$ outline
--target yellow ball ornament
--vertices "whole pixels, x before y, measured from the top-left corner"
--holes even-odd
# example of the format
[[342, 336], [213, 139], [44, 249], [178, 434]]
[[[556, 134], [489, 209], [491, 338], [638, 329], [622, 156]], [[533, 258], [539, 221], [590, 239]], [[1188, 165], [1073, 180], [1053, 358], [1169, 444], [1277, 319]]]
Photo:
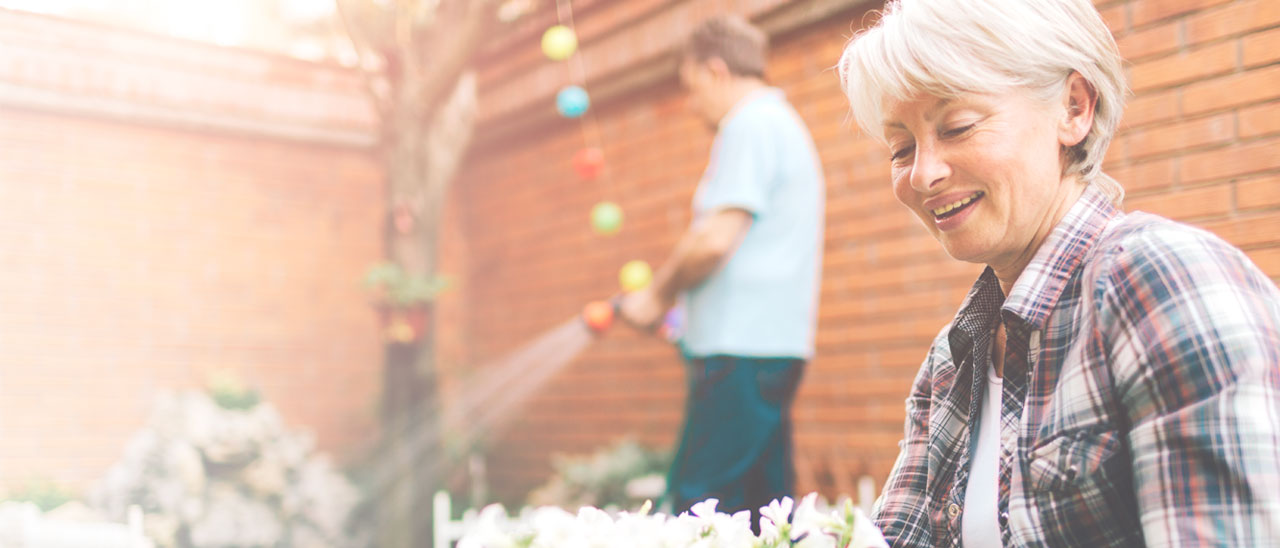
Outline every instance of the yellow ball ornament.
[[640, 260], [634, 260], [626, 263], [621, 269], [619, 273], [619, 279], [622, 289], [626, 292], [633, 292], [647, 287], [652, 281], [653, 274], [651, 268], [647, 262]]
[[561, 25], [556, 25], [547, 29], [542, 36], [541, 46], [544, 53], [548, 58], [557, 61], [567, 59], [576, 51], [578, 43], [575, 33], [568, 27]]
[[396, 321], [387, 328], [386, 336], [392, 342], [402, 344], [407, 344], [414, 341], [416, 334], [412, 326], [403, 321]]

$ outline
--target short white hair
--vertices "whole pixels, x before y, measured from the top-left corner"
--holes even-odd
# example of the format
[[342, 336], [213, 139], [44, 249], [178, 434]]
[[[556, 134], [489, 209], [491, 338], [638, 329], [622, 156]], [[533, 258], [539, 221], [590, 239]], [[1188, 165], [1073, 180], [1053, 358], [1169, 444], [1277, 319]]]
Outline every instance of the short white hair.
[[1126, 88], [1119, 51], [1108, 28], [1089, 0], [890, 0], [875, 25], [856, 34], [845, 49], [838, 66], [842, 86], [850, 102], [855, 119], [864, 132], [884, 142], [884, 99], [903, 101], [922, 93], [949, 99], [964, 93], [991, 93], [1021, 89], [1044, 101], [1058, 97], [1072, 71], [1080, 73], [1094, 88], [1098, 96], [1093, 126], [1082, 142], [1069, 152], [1063, 174], [1077, 173], [1083, 181], [1094, 184], [1118, 205], [1123, 197], [1123, 188], [1100, 170], [1103, 158], [1121, 119]]

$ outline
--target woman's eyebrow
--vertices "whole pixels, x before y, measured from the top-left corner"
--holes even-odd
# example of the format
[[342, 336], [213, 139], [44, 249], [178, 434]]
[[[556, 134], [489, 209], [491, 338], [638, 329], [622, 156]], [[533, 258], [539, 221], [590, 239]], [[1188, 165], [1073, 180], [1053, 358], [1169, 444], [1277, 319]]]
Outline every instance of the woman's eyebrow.
[[[955, 98], [950, 97], [939, 100], [937, 104], [931, 107], [925, 114], [925, 119], [931, 121], [937, 117], [938, 113], [948, 107], [951, 103], [955, 102]], [[895, 120], [889, 120], [883, 125], [887, 129], [906, 129], [906, 127], [902, 122]]]

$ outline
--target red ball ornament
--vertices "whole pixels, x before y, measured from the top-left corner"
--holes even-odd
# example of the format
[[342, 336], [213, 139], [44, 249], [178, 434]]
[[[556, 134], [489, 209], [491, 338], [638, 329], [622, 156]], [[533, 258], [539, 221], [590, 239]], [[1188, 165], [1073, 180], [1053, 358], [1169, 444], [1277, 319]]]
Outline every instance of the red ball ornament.
[[613, 303], [606, 301], [595, 301], [585, 306], [582, 313], [582, 318], [585, 324], [597, 333], [602, 333], [610, 327], [614, 318], [614, 307]]
[[574, 156], [572, 162], [573, 168], [577, 174], [581, 179], [590, 181], [596, 179], [600, 174], [604, 167], [604, 160], [602, 152], [597, 148], [591, 147], [579, 150]]
[[403, 204], [395, 206], [393, 214], [393, 223], [398, 234], [408, 234], [413, 230], [414, 224], [414, 219], [413, 214], [409, 207]]

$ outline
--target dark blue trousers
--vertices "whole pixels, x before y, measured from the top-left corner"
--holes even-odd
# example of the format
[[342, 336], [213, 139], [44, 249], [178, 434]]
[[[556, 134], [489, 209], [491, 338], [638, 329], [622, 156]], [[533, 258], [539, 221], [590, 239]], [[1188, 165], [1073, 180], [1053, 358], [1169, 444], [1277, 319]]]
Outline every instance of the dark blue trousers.
[[713, 356], [705, 358], [686, 358], [689, 384], [685, 420], [677, 452], [668, 477], [668, 493], [676, 514], [686, 511], [694, 504], [708, 498], [720, 499], [718, 511], [730, 513], [749, 508], [753, 515], [753, 528], [758, 527], [758, 509], [775, 499], [793, 495], [794, 481], [791, 417], [790, 409], [805, 365], [803, 360], [792, 358], [756, 358], [725, 356]]

